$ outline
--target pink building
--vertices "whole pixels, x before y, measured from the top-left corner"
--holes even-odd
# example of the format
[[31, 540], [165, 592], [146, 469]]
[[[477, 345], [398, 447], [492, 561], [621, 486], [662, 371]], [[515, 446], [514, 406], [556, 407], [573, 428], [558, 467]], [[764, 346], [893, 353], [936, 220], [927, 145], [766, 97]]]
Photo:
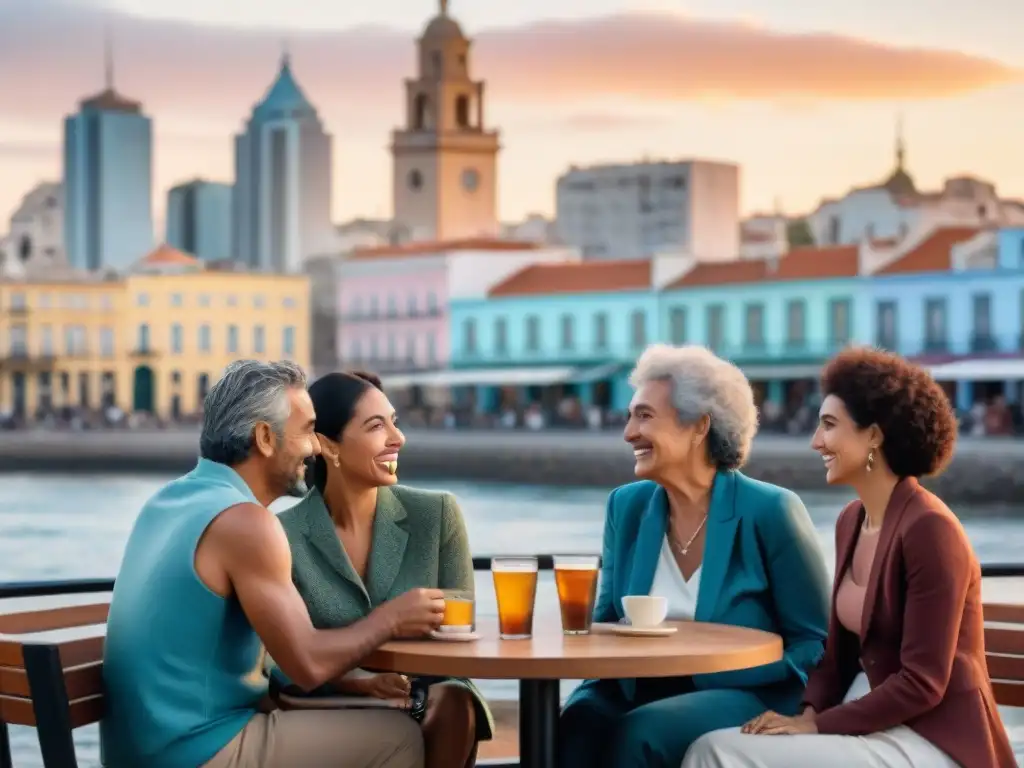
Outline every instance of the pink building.
[[337, 356], [343, 368], [363, 367], [383, 373], [406, 373], [444, 369], [448, 366], [451, 336], [449, 302], [455, 299], [485, 299], [490, 288], [528, 265], [579, 260], [578, 251], [564, 247], [547, 247], [534, 243], [486, 239], [407, 244], [357, 250], [341, 264], [338, 273], [338, 311]]

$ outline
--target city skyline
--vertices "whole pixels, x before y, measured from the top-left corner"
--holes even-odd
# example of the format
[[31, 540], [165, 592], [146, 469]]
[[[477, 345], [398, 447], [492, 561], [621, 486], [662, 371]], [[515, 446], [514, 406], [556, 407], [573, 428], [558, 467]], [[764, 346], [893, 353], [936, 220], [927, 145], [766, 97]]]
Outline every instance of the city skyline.
[[[529, 0], [514, 10], [484, 8], [456, 1], [450, 8], [473, 39], [477, 74], [489, 82], [488, 124], [504, 133], [499, 210], [505, 220], [554, 211], [554, 179], [569, 166], [652, 157], [725, 159], [742, 164], [742, 211], [770, 210], [778, 200], [787, 211], [802, 212], [855, 186], [881, 180], [890, 171], [896, 118], [902, 114], [908, 146], [908, 167], [923, 188], [936, 187], [943, 177], [967, 172], [993, 180], [1004, 196], [1024, 196], [1024, 156], [1013, 150], [1024, 118], [1023, 54], [1012, 51], [1014, 18], [1024, 21], [1024, 9], [1003, 0], [978, 3], [977, 18], [952, 25], [903, 0], [867, 4], [880, 14], [875, 26], [847, 11], [794, 16], [794, 2], [780, 2], [758, 14], [755, 0], [731, 0], [715, 12], [704, 1], [688, 3], [689, 16], [671, 13], [679, 4], [596, 0], [585, 8], [575, 0], [562, 0], [556, 21], [540, 3]], [[118, 91], [141, 102], [154, 122], [155, 217], [162, 222], [166, 188], [194, 176], [232, 181], [231, 139], [271, 82], [285, 37], [297, 75], [335, 140], [333, 219], [390, 215], [390, 160], [386, 147], [388, 132], [402, 121], [402, 78], [414, 76], [415, 39], [437, 7], [431, 0], [387, 0], [367, 9], [337, 9], [319, 2], [285, 4], [270, 0], [231, 27], [202, 4], [118, 1], [119, 11], [103, 11], [94, 4], [40, 0], [27, 8], [0, 0], [0, 73], [46, 71], [48, 87], [39, 89], [38, 78], [6, 79], [0, 102], [0, 165], [8, 182], [0, 192], [0, 215], [7, 215], [37, 180], [60, 177], [60, 123], [81, 97], [98, 90], [103, 78], [103, 30], [109, 28], [114, 39]], [[302, 31], [312, 7], [321, 15], [322, 32]], [[292, 29], [282, 29], [286, 10], [298, 5]], [[895, 19], [913, 32], [890, 32]]]

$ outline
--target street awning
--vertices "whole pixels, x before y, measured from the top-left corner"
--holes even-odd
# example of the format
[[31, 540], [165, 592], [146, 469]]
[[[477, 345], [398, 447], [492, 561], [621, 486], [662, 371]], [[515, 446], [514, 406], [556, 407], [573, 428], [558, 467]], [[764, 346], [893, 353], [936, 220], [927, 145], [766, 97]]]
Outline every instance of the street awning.
[[546, 386], [568, 381], [577, 369], [570, 366], [546, 366], [540, 367], [461, 369], [423, 372], [382, 376], [382, 382], [386, 388], [402, 388], [414, 386], [447, 388], [461, 386]]
[[816, 379], [820, 376], [822, 365], [818, 364], [749, 364], [740, 366], [745, 375], [752, 381], [771, 381], [775, 380], [792, 381], [807, 379]]
[[616, 362], [596, 366], [588, 368], [577, 369], [571, 379], [571, 383], [578, 384], [586, 384], [601, 381], [612, 376], [621, 370], [625, 366], [621, 363]]
[[938, 381], [1003, 381], [1024, 380], [1024, 359], [1000, 358], [996, 359], [981, 359], [963, 360], [930, 367], [932, 377]]

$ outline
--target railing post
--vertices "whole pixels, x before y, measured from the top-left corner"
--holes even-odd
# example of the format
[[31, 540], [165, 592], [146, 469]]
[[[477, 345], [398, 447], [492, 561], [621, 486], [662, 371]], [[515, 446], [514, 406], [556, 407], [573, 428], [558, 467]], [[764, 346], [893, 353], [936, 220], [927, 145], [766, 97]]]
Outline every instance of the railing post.
[[59, 647], [47, 644], [28, 644], [23, 647], [23, 657], [31, 694], [38, 738], [42, 755], [44, 768], [78, 768], [74, 744], [69, 702], [65, 685]]

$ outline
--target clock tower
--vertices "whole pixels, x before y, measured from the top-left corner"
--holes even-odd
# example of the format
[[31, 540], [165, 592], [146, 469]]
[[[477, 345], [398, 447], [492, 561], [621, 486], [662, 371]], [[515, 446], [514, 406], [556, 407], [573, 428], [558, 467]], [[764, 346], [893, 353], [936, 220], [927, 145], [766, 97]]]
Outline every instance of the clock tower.
[[406, 126], [393, 131], [391, 149], [393, 160], [393, 202], [395, 223], [406, 240], [446, 240], [497, 236], [499, 228], [497, 217], [497, 158], [500, 148], [498, 131], [486, 130], [484, 120], [485, 83], [470, 79], [470, 41], [448, 12], [448, 0], [440, 0], [438, 14], [428, 24], [418, 42], [418, 78], [406, 80]]

